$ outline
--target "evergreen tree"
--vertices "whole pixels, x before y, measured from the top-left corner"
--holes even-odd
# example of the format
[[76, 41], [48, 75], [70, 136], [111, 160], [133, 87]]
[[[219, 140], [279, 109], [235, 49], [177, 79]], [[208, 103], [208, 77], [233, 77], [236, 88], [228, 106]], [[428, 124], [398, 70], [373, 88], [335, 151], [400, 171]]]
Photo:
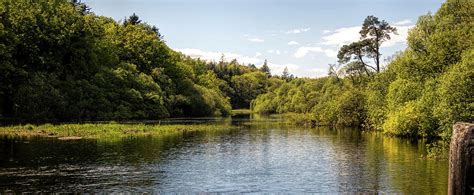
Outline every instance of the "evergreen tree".
[[141, 23], [141, 21], [138, 16], [134, 13], [127, 19], [125, 19], [124, 24], [125, 25], [136, 25]]
[[[360, 32], [361, 37], [360, 40], [349, 44], [350, 45], [343, 45], [340, 49], [337, 56], [339, 60], [339, 63], [345, 64], [349, 62], [353, 59], [357, 61], [362, 66], [358, 66], [368, 75], [370, 75], [370, 69], [378, 73], [380, 72], [380, 45], [385, 41], [390, 40], [390, 34], [397, 32], [395, 27], [390, 26], [385, 20], [379, 21], [378, 17], [372, 16], [368, 16], [364, 21], [362, 28]], [[364, 58], [373, 58], [374, 60], [375, 66], [370, 65], [369, 63], [365, 62]]]
[[377, 17], [370, 15], [365, 19], [360, 32], [361, 38], [363, 40], [369, 40], [368, 44], [371, 49], [369, 51], [369, 56], [374, 58], [377, 73], [380, 72], [380, 47], [383, 42], [391, 39], [390, 34], [392, 33], [397, 34], [397, 29], [391, 26], [384, 20], [380, 21]]
[[260, 69], [260, 71], [261, 71], [267, 74], [267, 76], [269, 76], [270, 78], [271, 74], [270, 69], [267, 63], [267, 59], [265, 59], [264, 63]]

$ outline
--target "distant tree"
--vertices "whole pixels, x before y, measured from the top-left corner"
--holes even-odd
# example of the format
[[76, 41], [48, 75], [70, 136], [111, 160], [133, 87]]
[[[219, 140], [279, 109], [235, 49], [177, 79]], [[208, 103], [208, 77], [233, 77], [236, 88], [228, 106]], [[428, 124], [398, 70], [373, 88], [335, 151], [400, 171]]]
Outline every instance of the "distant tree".
[[380, 21], [377, 17], [371, 15], [366, 18], [363, 23], [361, 31], [360, 30], [361, 39], [365, 40], [369, 40], [369, 45], [371, 48], [368, 53], [370, 57], [374, 58], [377, 73], [380, 72], [380, 46], [383, 42], [391, 39], [390, 34], [392, 33], [397, 34], [397, 29], [391, 26], [384, 20]]
[[[380, 70], [380, 45], [385, 41], [390, 40], [390, 33], [397, 33], [396, 28], [391, 26], [384, 20], [380, 21], [377, 17], [373, 16], [368, 16], [364, 21], [362, 28], [360, 32], [361, 37], [360, 40], [341, 47], [338, 53], [339, 64], [340, 63], [346, 64], [352, 60], [356, 60], [359, 64], [363, 65], [366, 73], [369, 74], [369, 70], [366, 68], [370, 68], [379, 74]], [[364, 61], [364, 58], [374, 58], [375, 67], [370, 65]]]
[[267, 74], [267, 76], [271, 76], [270, 68], [268, 66], [266, 58], [264, 62], [264, 63], [260, 69], [261, 71]]
[[152, 26], [151, 31], [155, 33], [156, 33], [156, 34], [161, 40], [163, 37], [159, 31], [159, 30], [156, 26]]
[[354, 42], [348, 45], [343, 45], [340, 49], [337, 56], [339, 60], [338, 62], [342, 64], [346, 64], [352, 60], [356, 60], [358, 64], [362, 65], [362, 69], [369, 75], [370, 74], [368, 69], [366, 68], [370, 68], [378, 72], [376, 67], [374, 67], [370, 65], [364, 61], [364, 57], [368, 55], [372, 52], [371, 44], [371, 40], [362, 40], [360, 41]]
[[71, 2], [78, 11], [83, 15], [90, 13], [90, 8], [80, 0], [71, 0]]
[[127, 19], [125, 19], [124, 24], [124, 25], [128, 25], [128, 24], [132, 25], [136, 25], [141, 23], [141, 21], [138, 16], [134, 13]]
[[254, 99], [260, 94], [265, 93], [268, 86], [268, 78], [266, 74], [257, 70], [256, 72], [252, 72], [241, 75], [239, 75], [232, 77], [231, 84], [235, 92], [235, 96], [231, 100], [234, 108], [250, 108], [250, 102]]
[[329, 77], [333, 77], [337, 79], [338, 80], [340, 79], [340, 75], [339, 66], [336, 64], [329, 64], [328, 75]]
[[287, 67], [286, 66], [282, 74], [281, 78], [287, 81], [291, 81], [294, 77], [290, 72], [289, 74], [289, 71]]
[[225, 65], [225, 55], [223, 54], [222, 53], [219, 61], [219, 65], [222, 65], [220, 66]]
[[289, 72], [287, 67], [285, 67], [283, 73], [282, 74], [282, 78], [286, 79], [289, 78], [290, 73]]
[[190, 57], [169, 48], [161, 38], [158, 28], [143, 21], [134, 13], [119, 23], [111, 18], [96, 15], [80, 0], [44, 0], [40, 1], [22, 0], [0, 0], [0, 117], [24, 120], [52, 120], [56, 121], [77, 119], [94, 120], [139, 119], [154, 119], [172, 116], [218, 116], [230, 114], [231, 106], [238, 108], [248, 108], [252, 99], [267, 91], [269, 76], [252, 65], [243, 65], [236, 60], [228, 61], [223, 55], [220, 62], [208, 62]]
[[256, 64], [248, 64], [248, 67], [252, 69], [252, 70], [256, 70], [257, 69], [255, 65]]

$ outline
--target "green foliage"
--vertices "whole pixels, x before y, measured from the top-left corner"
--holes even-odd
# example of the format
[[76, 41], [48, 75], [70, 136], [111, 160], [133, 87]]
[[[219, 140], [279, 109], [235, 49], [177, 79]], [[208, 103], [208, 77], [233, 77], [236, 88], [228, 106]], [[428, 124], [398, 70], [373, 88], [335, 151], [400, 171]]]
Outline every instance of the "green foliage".
[[250, 106], [250, 102], [254, 99], [260, 94], [265, 92], [268, 86], [266, 73], [258, 71], [257, 72], [253, 72], [240, 75], [232, 77], [231, 81], [231, 85], [235, 93], [232, 99], [236, 108], [245, 108]]
[[233, 128], [225, 124], [218, 125], [214, 124], [210, 125], [170, 125], [148, 124], [120, 124], [112, 122], [107, 124], [92, 124], [88, 123], [80, 124], [67, 124], [55, 125], [49, 124], [37, 125], [25, 124], [27, 125], [4, 126], [0, 127], [0, 135], [15, 136], [52, 136], [57, 137], [61, 140], [86, 138], [87, 139], [96, 139], [100, 140], [104, 139], [109, 140], [120, 138], [144, 136], [162, 136], [186, 132], [203, 131], [219, 131], [223, 129]]
[[419, 109], [414, 101], [410, 101], [399, 107], [393, 110], [390, 110], [385, 121], [383, 125], [384, 132], [394, 135], [400, 136], [413, 137], [417, 137], [418, 133], [419, 125], [421, 118]]
[[354, 88], [352, 89], [348, 89], [338, 96], [336, 100], [336, 106], [337, 120], [336, 124], [344, 126], [359, 126], [365, 121], [366, 115], [365, 107], [366, 101], [365, 94], [359, 90]]
[[372, 81], [368, 83], [365, 92], [367, 99], [366, 106], [367, 116], [367, 120], [365, 123], [366, 126], [371, 129], [382, 130], [382, 126], [386, 118], [388, 110], [387, 102], [386, 98], [389, 88], [391, 82], [395, 79], [395, 75], [392, 67], [374, 76]]
[[330, 125], [353, 126], [358, 126], [362, 124], [365, 119], [365, 95], [360, 90], [353, 87], [349, 82], [343, 83], [343, 81], [328, 77], [317, 79], [295, 79], [282, 85], [274, 90], [269, 90], [269, 92], [258, 96], [252, 103], [252, 111], [259, 113], [299, 113], [308, 114], [301, 118], [311, 118], [304, 121], [312, 121], [313, 125]]
[[434, 110], [435, 117], [440, 120], [440, 124], [444, 137], [450, 137], [451, 133], [450, 129], [453, 123], [461, 121], [466, 122], [470, 122], [474, 121], [474, 91], [473, 93], [474, 85], [474, 49], [467, 51], [462, 60], [462, 61], [454, 65], [441, 76], [438, 90], [439, 98]]
[[269, 68], [267, 73], [258, 69], [253, 65], [245, 66], [238, 63], [235, 59], [230, 62], [226, 62], [222, 59], [219, 63], [212, 62], [208, 63], [202, 63], [198, 60], [193, 67], [195, 72], [198, 74], [209, 74], [209, 71], [214, 72], [218, 80], [219, 89], [223, 92], [224, 95], [230, 98], [232, 108], [237, 109], [243, 108], [247, 110], [250, 106], [250, 102], [259, 94], [266, 92], [268, 85], [269, 76]]
[[390, 83], [387, 96], [386, 95], [387, 101], [387, 106], [391, 109], [396, 109], [401, 106], [405, 106], [403, 105], [408, 102], [416, 99], [420, 96], [422, 87], [416, 82], [404, 79], [398, 79]]
[[35, 1], [21, 0], [6, 0], [0, 2], [0, 116], [28, 120], [60, 120], [83, 119], [94, 120], [159, 118], [173, 116], [193, 116], [226, 115], [230, 113], [231, 107], [229, 98], [236, 99], [233, 105], [241, 107], [249, 107], [250, 100], [266, 90], [268, 77], [253, 66], [243, 66], [236, 61], [215, 63], [192, 59], [170, 49], [163, 40], [157, 28], [144, 22], [134, 13], [121, 24], [109, 18], [94, 15], [85, 4], [76, 1], [58, 0]]
[[397, 79], [392, 82], [388, 93], [386, 97], [388, 110], [387, 118], [383, 126], [385, 131], [396, 135], [424, 137], [441, 137], [449, 140], [453, 123], [459, 121], [474, 122], [472, 90], [473, 69], [472, 52], [473, 23], [472, 17], [474, 13], [472, 1], [447, 1], [434, 16], [430, 14], [421, 16], [415, 28], [410, 31], [408, 39], [408, 49], [393, 62], [389, 66], [397, 73]]
[[196, 95], [191, 97], [191, 101], [190, 108], [191, 106], [192, 116], [224, 116], [229, 115], [231, 111], [231, 107], [229, 102], [229, 98], [226, 97], [221, 93], [215, 90], [198, 85], [195, 85]]
[[[380, 55], [381, 57], [380, 48], [381, 44], [386, 41], [391, 39], [390, 34], [394, 33], [395, 34], [397, 33], [397, 29], [391, 26], [384, 20], [380, 21], [377, 17], [373, 16], [367, 16], [362, 25], [362, 29], [360, 31], [360, 40], [349, 44], [350, 45], [343, 45], [339, 51], [337, 56], [340, 63], [344, 64], [350, 62], [351, 58], [357, 61], [348, 64], [348, 69], [352, 69], [353, 71], [349, 71], [348, 73], [357, 73], [360, 75], [362, 71], [369, 75], [369, 71], [374, 71], [378, 73], [380, 72]], [[364, 58], [374, 58], [375, 67], [365, 62]], [[359, 71], [354, 72], [355, 69]]]
[[[267, 61], [258, 69], [253, 64], [243, 65], [234, 60], [230, 61], [209, 62], [194, 59], [174, 51], [167, 46], [157, 28], [149, 25], [134, 14], [120, 24], [110, 18], [94, 15], [85, 4], [76, 1], [58, 0], [32, 1], [24, 0], [0, 0], [0, 116], [28, 120], [60, 120], [83, 119], [94, 120], [158, 118], [174, 116], [224, 116], [230, 114], [231, 108], [249, 108], [258, 113], [292, 113], [291, 118], [307, 121], [312, 125], [362, 126], [383, 131], [396, 136], [450, 138], [452, 124], [458, 121], [473, 122], [474, 103], [473, 99], [474, 55], [473, 43], [474, 31], [474, 2], [470, 0], [447, 0], [435, 14], [428, 14], [420, 17], [415, 27], [409, 32], [407, 49], [394, 57], [385, 68], [380, 67], [380, 46], [397, 29], [371, 15], [363, 22], [360, 41], [342, 47], [337, 56], [344, 67], [330, 66], [330, 76], [316, 79], [295, 78], [287, 71], [281, 76], [271, 76]], [[375, 65], [367, 64], [366, 59], [374, 59]]]
[[[377, 73], [378, 66], [372, 67], [364, 62], [364, 58], [378, 58], [378, 46], [390, 38], [390, 33], [396, 32], [394, 28], [372, 16], [367, 17], [361, 31], [361, 40], [342, 47], [338, 54], [339, 61], [345, 65], [339, 69], [337, 65], [330, 65], [329, 77], [313, 79], [297, 79], [284, 83], [264, 94], [259, 95], [252, 103], [252, 108], [255, 112], [264, 113], [295, 113], [304, 115], [303, 121], [313, 121], [318, 124], [351, 126], [361, 125], [371, 129], [382, 130], [388, 134], [397, 136], [412, 137], [442, 138], [445, 142], [451, 135], [451, 127], [457, 121], [474, 122], [474, 101], [473, 97], [474, 59], [473, 39], [474, 15], [474, 2], [469, 0], [447, 0], [436, 14], [428, 14], [420, 17], [415, 27], [409, 32], [408, 47], [405, 51], [398, 53], [384, 69]], [[442, 150], [438, 147], [447, 144], [438, 144], [431, 150], [437, 153]]]
[[271, 76], [270, 69], [268, 66], [266, 58], [264, 62], [264, 63], [260, 69], [261, 71], [267, 74], [267, 76]]

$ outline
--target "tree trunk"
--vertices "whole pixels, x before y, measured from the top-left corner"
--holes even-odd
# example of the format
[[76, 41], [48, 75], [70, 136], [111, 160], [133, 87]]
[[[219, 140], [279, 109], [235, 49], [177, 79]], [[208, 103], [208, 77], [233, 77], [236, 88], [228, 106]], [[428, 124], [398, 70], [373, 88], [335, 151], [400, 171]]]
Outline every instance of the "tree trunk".
[[473, 164], [474, 156], [474, 124], [464, 123], [456, 123], [453, 127], [453, 134], [450, 145], [449, 160], [448, 194], [451, 195], [472, 194], [473, 193], [472, 189], [474, 180], [474, 162]]
[[379, 46], [378, 41], [377, 39], [376, 52], [376, 72], [379, 73], [380, 71], [380, 55], [379, 50], [380, 44]]

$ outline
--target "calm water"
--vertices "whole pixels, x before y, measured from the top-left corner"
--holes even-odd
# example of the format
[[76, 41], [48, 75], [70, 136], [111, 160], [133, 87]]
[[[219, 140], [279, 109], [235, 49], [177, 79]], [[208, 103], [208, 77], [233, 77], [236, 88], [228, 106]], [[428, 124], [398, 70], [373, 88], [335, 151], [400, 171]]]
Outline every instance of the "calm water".
[[238, 118], [224, 120], [242, 127], [238, 129], [212, 132], [187, 133], [164, 137], [151, 137], [129, 138], [118, 141], [79, 140], [71, 141], [60, 141], [52, 138], [18, 139], [0, 138], [0, 193], [10, 190], [20, 192], [248, 192], [312, 192], [327, 193], [350, 192], [401, 192], [413, 194], [432, 194], [447, 193], [447, 162], [427, 160], [420, 158], [424, 151], [424, 144], [400, 139], [388, 138], [372, 133], [362, 133], [355, 129], [331, 129], [325, 128], [309, 129], [278, 124], [275, 120]]

